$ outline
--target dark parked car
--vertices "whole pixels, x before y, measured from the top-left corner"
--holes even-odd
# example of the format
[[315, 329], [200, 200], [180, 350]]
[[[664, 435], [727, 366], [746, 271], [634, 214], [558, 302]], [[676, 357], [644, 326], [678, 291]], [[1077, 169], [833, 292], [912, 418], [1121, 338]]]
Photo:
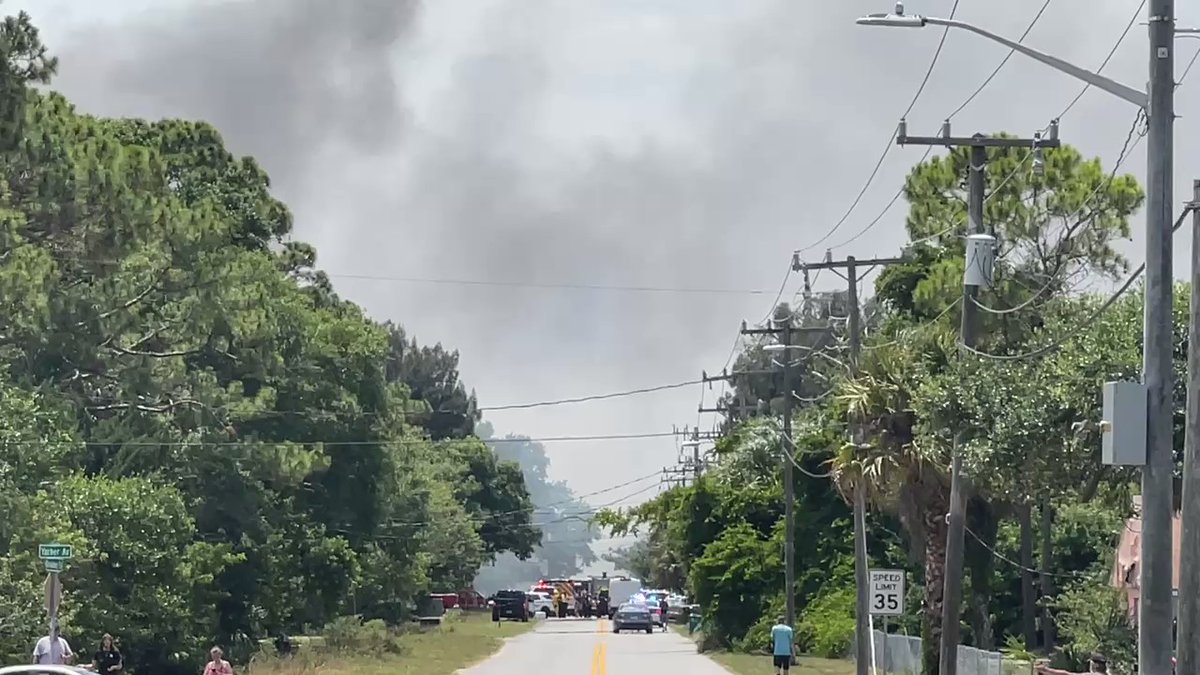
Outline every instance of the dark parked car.
[[643, 630], [647, 633], [653, 633], [653, 624], [649, 608], [644, 606], [627, 604], [620, 607], [614, 615], [612, 631], [617, 634], [623, 630]]
[[526, 591], [517, 590], [503, 590], [496, 593], [492, 598], [493, 605], [492, 610], [493, 620], [498, 621], [505, 618], [527, 622], [530, 618]]

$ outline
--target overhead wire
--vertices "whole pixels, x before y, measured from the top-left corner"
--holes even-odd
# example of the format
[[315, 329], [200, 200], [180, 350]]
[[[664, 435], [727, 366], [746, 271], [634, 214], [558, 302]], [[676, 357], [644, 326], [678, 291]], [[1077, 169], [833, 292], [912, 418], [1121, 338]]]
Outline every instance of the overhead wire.
[[[1074, 220], [1082, 215], [1092, 204], [1101, 191], [1111, 186], [1128, 155], [1146, 135], [1144, 127], [1139, 133], [1139, 125], [1143, 125], [1146, 119], [1144, 111], [1139, 110], [1129, 131], [1116, 161], [1111, 171], [1104, 177], [1076, 211], [1068, 215], [1066, 220]], [[1054, 287], [1060, 280], [1057, 273], [1050, 274], [1046, 282], [1028, 298], [1016, 306], [1000, 309], [989, 307], [975, 298], [971, 298], [972, 304], [984, 312], [996, 315], [1005, 315], [1021, 311], [1038, 300], [1042, 294]]]
[[[1105, 180], [1093, 190], [1083, 204], [1071, 217], [1072, 220], [1079, 215], [1091, 204], [1101, 191], [1109, 186], [1115, 178], [1119, 169], [1128, 158], [1129, 154], [1137, 147], [1146, 136], [1147, 130], [1144, 126], [1147, 121], [1146, 112], [1139, 109], [1120, 153], [1113, 168]], [[1056, 275], [1051, 275], [1047, 282], [1025, 301], [1011, 308], [997, 309], [986, 306], [976, 299], [972, 299], [973, 304], [981, 310], [996, 315], [1010, 314], [1022, 310], [1030, 305], [1057, 281]], [[1141, 5], [1139, 9], [1102, 65], [1101, 70], [1125, 38], [1140, 12]], [[1176, 84], [1177, 88], [1183, 84], [1200, 54], [1200, 48], [1198, 48]], [[1143, 265], [1134, 276], [1144, 269]], [[1138, 130], [1139, 125], [1143, 125], [1142, 130]], [[1180, 227], [1178, 222], [1175, 227]]]
[[[963, 102], [948, 115], [946, 119], [951, 119], [964, 110], [969, 104], [973, 102], [1001, 71], [1016, 52], [1016, 50], [1011, 48], [991, 73]], [[1054, 0], [1045, 0], [1022, 34], [1017, 40], [1018, 43], [1023, 43]]]
[[486, 412], [527, 409], [612, 399], [676, 389], [703, 383], [703, 379], [694, 379], [681, 382], [647, 387], [616, 392], [526, 403], [479, 407], [478, 412]]
[[[1008, 53], [977, 88], [944, 119], [951, 120], [965, 109], [969, 104], [973, 102], [1001, 71], [1015, 53], [1016, 49], [1010, 49]], [[829, 248], [833, 249], [841, 248], [859, 239], [876, 226], [899, 200], [904, 194], [903, 184], [891, 198], [878, 215], [859, 231], [849, 238]], [[1017, 42], [1022, 44], [1043, 16], [1053, 0], [1045, 0], [1037, 12], [1027, 25]], [[926, 148], [921, 157], [917, 160], [916, 164], [920, 164], [927, 160], [935, 148], [931, 146]], [[891, 140], [895, 140], [894, 134]]]
[[[1140, 16], [1146, 4], [1146, 0], [1142, 0], [1115, 43], [1106, 56], [1096, 71], [1097, 75], [1105, 69], [1127, 37]], [[1057, 117], [1060, 119], [1065, 116], [1082, 98], [1092, 87], [1092, 83], [1087, 83]]]
[[548, 289], [657, 293], [701, 294], [714, 295], [767, 295], [770, 291], [766, 289], [698, 287], [651, 286], [558, 282], [534, 282], [424, 277], [403, 277], [331, 272], [323, 272], [326, 276], [337, 279], [376, 281], [421, 284]]
[[[568, 522], [584, 522], [591, 525], [590, 521], [582, 520], [582, 516], [594, 515], [606, 508], [618, 505], [630, 499], [660, 488], [660, 483], [655, 483], [619, 498], [578, 513], [567, 514], [559, 518], [538, 523], [532, 522], [528, 524], [534, 527], [540, 527]], [[523, 515], [531, 511], [522, 509], [486, 514], [468, 514], [468, 520], [476, 524], [482, 524], [495, 519]], [[381, 523], [380, 527], [423, 527], [439, 523], [434, 520], [416, 520], [412, 521], [388, 520]], [[401, 535], [372, 534], [367, 536], [372, 539], [395, 539], [408, 538]], [[344, 528], [331, 528], [330, 531], [343, 534], [353, 534], [363, 535], [364, 533]]]
[[[904, 189], [903, 185], [893, 196], [878, 215], [861, 230], [850, 238], [830, 248], [840, 248], [856, 241], [876, 226], [899, 200], [903, 195]], [[975, 91], [945, 119], [950, 120], [968, 106], [996, 76], [1016, 51], [1011, 49], [996, 68]], [[1101, 71], [1105, 68], [1125, 39], [1145, 4], [1145, 0], [1141, 4], [1107, 55], [1097, 72]], [[1046, 0], [1027, 26], [1017, 42], [1023, 42], [1041, 19], [1052, 0]], [[1089, 88], [1089, 84], [1063, 109], [1055, 119], [1061, 119], [1069, 112]], [[924, 162], [934, 149], [930, 146], [916, 163]], [[1043, 133], [1049, 130], [1049, 126], [1042, 128]], [[1200, 49], [1196, 54], [1200, 57]]]
[[[1100, 307], [1061, 338], [1041, 347], [1025, 353], [1008, 355], [991, 354], [966, 345], [959, 342], [959, 346], [970, 353], [983, 358], [998, 361], [1016, 361], [1036, 358], [1048, 354], [1061, 348], [1077, 337], [1103, 315], [1111, 306], [1115, 304], [1140, 276], [1145, 269], [1145, 263], [1142, 263], [1127, 279]], [[1182, 225], [1187, 216], [1197, 207], [1193, 205], [1188, 205], [1184, 209], [1172, 227], [1172, 234]]]
[[1085, 573], [1063, 573], [1046, 571], [1024, 566], [1020, 563], [1009, 558], [995, 550], [995, 548], [987, 543], [977, 534], [968, 527], [964, 527], [965, 531], [981, 546], [996, 558], [1018, 569], [1037, 575], [1068, 579], [1078, 579], [1082, 577], [1089, 576]]
[[[864, 196], [876, 178], [884, 162], [894, 146], [897, 135], [899, 129], [894, 129], [866, 181], [854, 199], [849, 207], [831, 229], [813, 243], [796, 251], [802, 253], [816, 248], [835, 234], [849, 218], [861, 202]], [[944, 29], [929, 65], [919, 86], [901, 117], [906, 118], [915, 107], [928, 84], [939, 60], [949, 33], [949, 26]], [[960, 0], [954, 0], [949, 16], [950, 20], [955, 17]]]
[[329, 440], [292, 440], [284, 441], [262, 440], [222, 441], [147, 440], [125, 441], [54, 441], [26, 439], [7, 440], [0, 442], [0, 448], [12, 446], [21, 447], [35, 446], [40, 447], [64, 446], [85, 447], [95, 447], [196, 448], [281, 448], [307, 446], [319, 446], [331, 448], [378, 447], [400, 448], [405, 447], [416, 447], [477, 440], [485, 444], [524, 443], [589, 442], [632, 440], [670, 437], [676, 435], [672, 432], [649, 432], [643, 433], [550, 436], [531, 438], [520, 437], [487, 439], [447, 439], [443, 440], [421, 439]]

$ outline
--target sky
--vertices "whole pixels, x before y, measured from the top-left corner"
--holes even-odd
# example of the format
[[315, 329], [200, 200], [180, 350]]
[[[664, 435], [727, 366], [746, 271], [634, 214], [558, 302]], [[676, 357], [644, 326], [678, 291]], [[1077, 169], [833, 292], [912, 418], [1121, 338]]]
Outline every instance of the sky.
[[[420, 340], [461, 350], [461, 374], [487, 407], [605, 393], [692, 380], [725, 364], [743, 318], [756, 323], [768, 313], [795, 249], [816, 260], [832, 245], [834, 257], [895, 255], [905, 240], [903, 201], [853, 242], [895, 194], [922, 148], [893, 148], [858, 205], [836, 232], [809, 250], [847, 213], [923, 79], [943, 31], [856, 27], [857, 15], [891, 10], [892, 0], [252, 0], [8, 0], [0, 9], [29, 11], [62, 65], [54, 85], [87, 112], [104, 115], [201, 118], [216, 124], [234, 152], [257, 156], [295, 214], [296, 238], [312, 242], [340, 292], [378, 319], [398, 321]], [[498, 431], [537, 438], [666, 432], [674, 425], [714, 424], [695, 409], [718, 394], [697, 385], [627, 398], [487, 413]], [[952, 122], [957, 135], [1001, 131], [1028, 136], [1060, 114], [1082, 85], [1025, 57], [1016, 56]], [[1139, 0], [1053, 0], [1025, 42], [1085, 67], [1096, 69], [1139, 9]], [[547, 443], [552, 475], [585, 494], [673, 465], [680, 451], [671, 437], [632, 440]], [[929, 134], [982, 83], [1008, 50], [961, 30], [950, 34], [930, 78], [908, 117], [910, 134]], [[1101, 91], [1089, 91], [1061, 121], [1061, 139], [1112, 166], [1137, 111]], [[1184, 81], [1177, 101], [1175, 203], [1186, 201], [1200, 169], [1200, 123], [1200, 81]], [[1045, 1], [962, 2], [957, 17], [1015, 39]], [[1136, 87], [1146, 82], [1146, 28], [1136, 24], [1103, 73]], [[909, 12], [946, 17], [953, 0], [907, 2]], [[1144, 217], [1137, 215], [1127, 253], [1134, 264], [1142, 260]], [[1145, 177], [1144, 144], [1129, 155], [1121, 170]], [[1185, 276], [1190, 237], [1176, 237], [1176, 276]], [[1179, 2], [1181, 26], [1200, 24], [1200, 10]], [[1180, 74], [1200, 40], [1179, 40]], [[820, 291], [844, 282], [829, 274], [816, 280]], [[782, 294], [789, 300], [798, 288], [793, 277]]]

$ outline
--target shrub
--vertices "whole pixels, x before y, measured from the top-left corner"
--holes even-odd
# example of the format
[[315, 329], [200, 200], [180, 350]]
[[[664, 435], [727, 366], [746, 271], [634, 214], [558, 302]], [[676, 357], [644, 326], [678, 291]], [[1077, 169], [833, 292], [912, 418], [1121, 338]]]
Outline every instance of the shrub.
[[771, 636], [770, 632], [778, 617], [785, 613], [785, 603], [783, 594], [779, 594], [772, 599], [764, 612], [753, 626], [747, 632], [744, 637], [737, 645], [739, 651], [750, 653], [761, 653], [767, 650], [771, 644]]
[[363, 623], [358, 616], [343, 616], [336, 619], [325, 627], [325, 644], [332, 651], [352, 651], [358, 654], [381, 653], [396, 653], [400, 651], [400, 645], [382, 620], [374, 619]]
[[798, 647], [802, 651], [827, 658], [840, 658], [846, 655], [850, 648], [855, 632], [855, 589], [851, 587], [841, 587], [836, 589], [823, 591], [808, 607], [804, 608], [797, 630]]
[[1098, 577], [1076, 582], [1066, 588], [1056, 599], [1056, 617], [1062, 638], [1061, 645], [1063, 654], [1070, 664], [1083, 664], [1091, 652], [1100, 651], [1108, 657], [1111, 665], [1120, 668], [1136, 663], [1136, 632], [1128, 617], [1125, 598], [1121, 591], [1110, 586]]

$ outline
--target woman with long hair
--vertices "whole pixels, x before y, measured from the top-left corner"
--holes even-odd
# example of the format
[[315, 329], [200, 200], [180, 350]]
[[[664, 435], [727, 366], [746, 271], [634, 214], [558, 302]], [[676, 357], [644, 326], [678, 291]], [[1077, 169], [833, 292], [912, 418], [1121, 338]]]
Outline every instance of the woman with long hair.
[[123, 658], [115, 643], [114, 638], [106, 632], [102, 637], [99, 649], [95, 652], [93, 660], [93, 669], [101, 675], [106, 675], [118, 673], [123, 670]]

